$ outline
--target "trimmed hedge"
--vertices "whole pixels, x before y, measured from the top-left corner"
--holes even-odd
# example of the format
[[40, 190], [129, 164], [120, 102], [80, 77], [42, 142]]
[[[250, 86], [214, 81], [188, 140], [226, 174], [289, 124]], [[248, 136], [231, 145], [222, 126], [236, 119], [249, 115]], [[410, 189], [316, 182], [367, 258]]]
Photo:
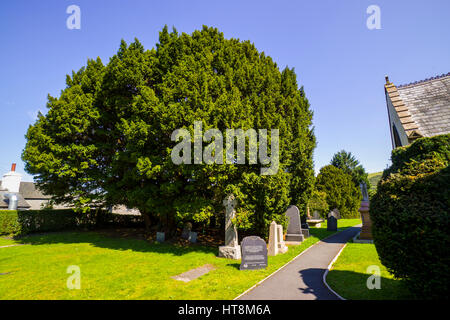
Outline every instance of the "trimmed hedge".
[[124, 215], [114, 214], [103, 211], [99, 211], [93, 210], [87, 213], [77, 213], [70, 209], [63, 209], [61, 210], [28, 210], [24, 211], [0, 210], [0, 235], [10, 234], [21, 235], [36, 232], [42, 232], [57, 231], [73, 229], [91, 229], [108, 226], [132, 227], [137, 226], [143, 226], [143, 220], [141, 216], [131, 215]]
[[396, 149], [392, 152], [392, 166], [384, 171], [382, 180], [378, 183], [377, 192], [372, 199], [370, 211], [373, 224], [372, 231], [376, 247], [381, 261], [396, 277], [406, 279], [411, 291], [421, 298], [449, 299], [450, 267], [450, 166], [450, 134], [429, 138], [423, 138], [419, 139], [409, 146]]

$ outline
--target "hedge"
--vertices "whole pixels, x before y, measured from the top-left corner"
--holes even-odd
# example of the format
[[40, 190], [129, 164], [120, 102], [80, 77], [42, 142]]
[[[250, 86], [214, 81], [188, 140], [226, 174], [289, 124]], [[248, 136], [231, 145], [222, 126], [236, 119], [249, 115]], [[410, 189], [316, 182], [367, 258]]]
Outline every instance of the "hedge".
[[450, 186], [450, 134], [429, 138], [423, 138], [419, 139], [409, 146], [396, 149], [392, 152], [392, 166], [384, 171], [382, 180], [378, 183], [377, 191], [371, 202], [370, 214], [373, 223], [372, 230], [375, 245], [381, 261], [396, 277], [405, 279], [413, 293], [422, 298], [449, 299], [450, 267]]
[[128, 227], [143, 226], [143, 221], [141, 216], [131, 215], [122, 215], [109, 213], [105, 211], [99, 211], [93, 210], [87, 213], [77, 213], [70, 209], [64, 209], [60, 210], [28, 210], [24, 211], [10, 210], [0, 210], [0, 235], [10, 234], [17, 235], [22, 235], [35, 232], [44, 232], [80, 229], [92, 229], [100, 227], [113, 226]]

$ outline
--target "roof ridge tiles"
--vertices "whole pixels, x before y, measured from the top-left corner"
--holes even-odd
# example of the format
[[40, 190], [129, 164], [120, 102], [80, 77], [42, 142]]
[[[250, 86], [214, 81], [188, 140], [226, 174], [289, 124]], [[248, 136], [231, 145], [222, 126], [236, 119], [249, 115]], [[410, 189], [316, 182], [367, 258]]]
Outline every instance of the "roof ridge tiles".
[[397, 88], [405, 88], [411, 86], [412, 86], [423, 83], [434, 80], [436, 80], [444, 78], [450, 76], [450, 72], [446, 73], [448, 74], [443, 74], [438, 76], [432, 77], [426, 79], [413, 82], [406, 84], [398, 85]]

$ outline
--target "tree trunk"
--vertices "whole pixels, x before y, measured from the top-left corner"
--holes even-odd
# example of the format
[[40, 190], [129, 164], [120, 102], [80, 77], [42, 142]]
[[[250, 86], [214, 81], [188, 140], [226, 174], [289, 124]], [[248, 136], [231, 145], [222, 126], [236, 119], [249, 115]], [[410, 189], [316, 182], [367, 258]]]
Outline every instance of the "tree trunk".
[[148, 213], [144, 212], [141, 211], [141, 215], [143, 216], [145, 227], [146, 232], [149, 232], [150, 231], [151, 221]]

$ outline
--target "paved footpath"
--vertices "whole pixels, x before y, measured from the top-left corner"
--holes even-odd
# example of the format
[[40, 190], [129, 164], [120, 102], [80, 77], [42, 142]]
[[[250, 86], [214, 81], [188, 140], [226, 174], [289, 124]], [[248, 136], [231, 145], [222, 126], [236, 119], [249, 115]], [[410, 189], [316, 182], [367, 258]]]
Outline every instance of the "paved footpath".
[[320, 241], [298, 257], [293, 259], [289, 264], [248, 292], [238, 298], [238, 300], [339, 300], [323, 283], [323, 274], [330, 263], [349, 239], [353, 238], [360, 230], [360, 225], [347, 229], [321, 241]]

